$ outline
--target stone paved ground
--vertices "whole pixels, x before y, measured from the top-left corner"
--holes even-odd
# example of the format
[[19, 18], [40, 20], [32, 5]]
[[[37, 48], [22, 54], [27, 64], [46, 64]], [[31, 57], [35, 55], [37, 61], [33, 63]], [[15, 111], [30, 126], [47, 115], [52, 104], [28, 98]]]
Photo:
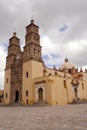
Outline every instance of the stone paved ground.
[[48, 106], [44, 107], [0, 107], [0, 130], [87, 130], [87, 104], [78, 104], [74, 105], [70, 105], [60, 106], [52, 107]]

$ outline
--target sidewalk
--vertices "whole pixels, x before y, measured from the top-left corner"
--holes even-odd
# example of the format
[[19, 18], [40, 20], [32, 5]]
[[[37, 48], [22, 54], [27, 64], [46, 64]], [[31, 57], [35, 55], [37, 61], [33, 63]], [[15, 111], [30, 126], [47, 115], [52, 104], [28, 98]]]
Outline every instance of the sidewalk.
[[0, 107], [0, 130], [87, 130], [87, 104], [73, 104], [71, 105], [60, 106], [48, 107], [50, 106], [42, 107]]

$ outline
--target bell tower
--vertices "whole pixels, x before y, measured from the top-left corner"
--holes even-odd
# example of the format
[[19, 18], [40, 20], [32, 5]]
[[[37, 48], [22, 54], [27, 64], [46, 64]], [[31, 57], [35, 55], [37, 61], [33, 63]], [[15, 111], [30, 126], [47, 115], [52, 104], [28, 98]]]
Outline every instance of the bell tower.
[[20, 40], [18, 37], [17, 39], [16, 32], [14, 32], [13, 35], [9, 40], [8, 52], [8, 56], [6, 58], [6, 69], [10, 68], [11, 66], [14, 62], [17, 56], [21, 51], [20, 47], [19, 43], [20, 45]]
[[41, 54], [40, 38], [38, 31], [39, 31], [39, 27], [38, 26], [34, 24], [34, 20], [33, 19], [29, 22], [31, 23], [27, 26], [26, 27], [25, 43], [24, 52], [23, 60], [26, 61], [24, 60], [29, 60], [42, 61]]
[[[17, 58], [20, 55], [21, 56], [22, 54], [21, 53], [20, 45], [19, 44], [20, 44], [20, 39], [16, 36], [16, 32], [13, 33], [13, 36], [9, 39], [8, 54], [6, 58], [6, 68], [5, 68], [5, 80], [4, 80], [4, 103], [7, 104], [11, 103], [12, 100], [13, 100], [13, 96], [14, 96], [14, 89], [15, 89], [15, 86], [17, 86], [15, 85], [16, 83], [17, 85], [19, 84], [19, 79], [21, 83], [21, 78], [20, 78], [20, 75], [22, 75], [21, 73], [22, 73], [21, 68], [22, 68], [20, 63], [17, 61], [17, 59], [20, 60]], [[18, 69], [18, 65], [20, 66], [20, 69]], [[18, 72], [20, 75], [16, 75]], [[19, 73], [19, 70], [21, 73]], [[18, 62], [18, 64], [16, 62]], [[20, 87], [21, 87], [21, 84]], [[16, 77], [14, 78], [14, 77]], [[21, 92], [21, 91], [20, 91]]]
[[[23, 93], [22, 99], [25, 104], [29, 104], [34, 100], [33, 87], [33, 79], [37, 77], [43, 76], [43, 63], [41, 55], [40, 37], [39, 32], [39, 28], [38, 26], [34, 24], [34, 20], [33, 19], [29, 22], [31, 23], [27, 26], [26, 27], [25, 43], [23, 54], [23, 85], [22, 89]], [[29, 96], [25, 96], [25, 93], [29, 94], [27, 95]]]

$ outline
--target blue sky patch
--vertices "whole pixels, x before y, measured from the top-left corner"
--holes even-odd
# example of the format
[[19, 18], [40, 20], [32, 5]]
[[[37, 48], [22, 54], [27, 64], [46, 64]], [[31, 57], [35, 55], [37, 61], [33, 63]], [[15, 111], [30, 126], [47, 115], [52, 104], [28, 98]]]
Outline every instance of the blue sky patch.
[[67, 24], [64, 24], [59, 30], [59, 32], [63, 32], [67, 30], [69, 27]]
[[2, 47], [4, 52], [7, 52], [8, 48], [8, 43], [1, 43], [1, 47]]

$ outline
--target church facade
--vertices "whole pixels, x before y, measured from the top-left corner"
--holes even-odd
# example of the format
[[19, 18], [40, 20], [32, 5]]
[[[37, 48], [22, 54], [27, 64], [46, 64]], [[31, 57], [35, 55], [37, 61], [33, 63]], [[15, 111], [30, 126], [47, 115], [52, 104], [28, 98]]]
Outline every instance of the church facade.
[[8, 54], [6, 58], [5, 78], [4, 87], [4, 96], [3, 103], [6, 104], [17, 102], [21, 103], [22, 105], [33, 104], [37, 102], [44, 102], [50, 105], [62, 105], [71, 103], [76, 100], [87, 100], [87, 71], [86, 69], [84, 73], [81, 68], [80, 72], [74, 65], [69, 62], [67, 58], [66, 58], [64, 63], [58, 70], [54, 65], [54, 69], [48, 68], [46, 67], [43, 60], [42, 59], [42, 48], [40, 45], [40, 43], [39, 26], [38, 26], [34, 24], [34, 20], [31, 20], [29, 25], [27, 27], [26, 25], [25, 45], [22, 53], [20, 46], [20, 39], [16, 36], [16, 32], [14, 32], [12, 37], [9, 39]]

